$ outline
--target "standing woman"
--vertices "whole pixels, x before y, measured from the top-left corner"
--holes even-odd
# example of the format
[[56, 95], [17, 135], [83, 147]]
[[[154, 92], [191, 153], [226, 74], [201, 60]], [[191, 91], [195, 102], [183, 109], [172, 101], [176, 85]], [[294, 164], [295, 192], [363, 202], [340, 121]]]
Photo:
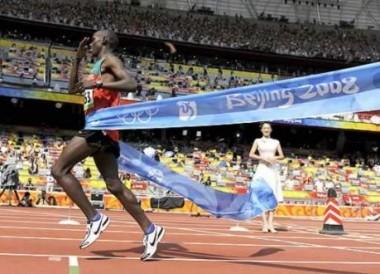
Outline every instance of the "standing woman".
[[[254, 140], [249, 156], [251, 158], [259, 161], [253, 181], [259, 178], [268, 184], [273, 191], [275, 197], [278, 203], [283, 201], [283, 196], [280, 179], [280, 166], [279, 161], [285, 158], [279, 141], [271, 138], [272, 128], [270, 123], [263, 123], [261, 126], [262, 137]], [[275, 209], [262, 213], [263, 223], [262, 231], [276, 233], [273, 224], [274, 213]]]

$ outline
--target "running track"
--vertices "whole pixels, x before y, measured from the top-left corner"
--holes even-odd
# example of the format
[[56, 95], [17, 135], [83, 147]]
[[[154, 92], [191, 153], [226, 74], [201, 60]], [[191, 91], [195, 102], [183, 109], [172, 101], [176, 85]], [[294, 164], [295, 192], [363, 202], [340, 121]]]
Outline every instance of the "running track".
[[[76, 226], [59, 225], [58, 222], [67, 216], [69, 209], [0, 207], [0, 273], [13, 274], [107, 274], [142, 273], [157, 274], [170, 273], [187, 274], [198, 273], [237, 274], [312, 273], [339, 274], [380, 273], [380, 223], [345, 222], [346, 236], [327, 236], [316, 233], [322, 225], [320, 220], [305, 220], [285, 218], [277, 219], [280, 225], [289, 229], [272, 235], [260, 233], [260, 224], [258, 220], [240, 224], [249, 229], [249, 232], [232, 232], [228, 229], [235, 224], [231, 221], [212, 218], [170, 214], [149, 214], [152, 220], [166, 227], [167, 233], [161, 245], [156, 260], [148, 262], [140, 262], [139, 257], [142, 251], [141, 242], [141, 234], [137, 226], [125, 212], [106, 212], [111, 218], [111, 223], [108, 229], [94, 245], [85, 250], [81, 250], [77, 247], [84, 234], [84, 225]], [[84, 223], [81, 213], [77, 210], [71, 210], [72, 218]]]

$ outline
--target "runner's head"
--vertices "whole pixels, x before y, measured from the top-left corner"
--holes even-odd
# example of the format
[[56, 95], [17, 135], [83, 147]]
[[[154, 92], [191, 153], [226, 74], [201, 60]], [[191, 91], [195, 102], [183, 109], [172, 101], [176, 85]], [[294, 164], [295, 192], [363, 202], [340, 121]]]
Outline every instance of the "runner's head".
[[98, 31], [93, 34], [90, 45], [90, 52], [92, 56], [97, 57], [103, 52], [106, 50], [114, 50], [118, 45], [119, 40], [117, 36], [113, 31], [109, 30], [101, 30], [103, 31]]

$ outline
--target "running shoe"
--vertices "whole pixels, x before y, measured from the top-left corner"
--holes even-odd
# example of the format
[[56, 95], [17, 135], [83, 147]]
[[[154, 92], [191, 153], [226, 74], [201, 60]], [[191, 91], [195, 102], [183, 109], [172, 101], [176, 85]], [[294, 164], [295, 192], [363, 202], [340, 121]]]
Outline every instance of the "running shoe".
[[143, 243], [145, 247], [144, 253], [142, 254], [141, 259], [142, 261], [146, 261], [150, 259], [156, 253], [158, 244], [162, 239], [165, 233], [165, 229], [159, 226], [155, 225], [154, 231], [151, 233], [144, 236]]
[[81, 242], [80, 247], [82, 249], [86, 248], [92, 244], [98, 239], [101, 234], [108, 226], [110, 222], [110, 220], [106, 215], [100, 214], [101, 217], [97, 221], [93, 221], [87, 224], [87, 231], [84, 240]]

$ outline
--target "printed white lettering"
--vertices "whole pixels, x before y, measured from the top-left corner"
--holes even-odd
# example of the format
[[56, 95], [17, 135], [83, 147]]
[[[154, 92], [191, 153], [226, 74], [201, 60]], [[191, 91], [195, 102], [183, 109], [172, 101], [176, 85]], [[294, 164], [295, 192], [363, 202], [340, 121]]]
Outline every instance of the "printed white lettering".
[[304, 94], [300, 95], [299, 94], [299, 98], [306, 100], [313, 98], [318, 94], [314, 91], [313, 93], [313, 87], [315, 86], [311, 85], [304, 85], [296, 89], [306, 89], [306, 92]]
[[360, 89], [357, 85], [356, 83], [357, 79], [356, 77], [347, 77], [342, 79], [343, 87], [343, 92], [346, 94], [352, 94], [357, 93]]
[[317, 97], [325, 97], [330, 95], [337, 95], [342, 93], [349, 94], [359, 93], [360, 89], [357, 83], [357, 77], [348, 77], [343, 79], [340, 81], [334, 81], [315, 84], [317, 85], [307, 84], [293, 88], [270, 90], [272, 91], [264, 90], [255, 90], [254, 92], [247, 94], [232, 94], [226, 96], [227, 103], [227, 107], [229, 110], [240, 107], [251, 106], [260, 109], [264, 108], [267, 103], [272, 102], [278, 102], [278, 107], [286, 107], [292, 105], [295, 100], [295, 96], [306, 101]]
[[245, 101], [243, 99], [239, 98], [242, 95], [240, 94], [231, 94], [233, 95], [228, 95], [226, 96], [227, 102], [227, 108], [230, 110], [235, 108], [236, 107], [241, 107], [246, 105]]
[[329, 93], [329, 85], [326, 83], [323, 83], [316, 85], [316, 88], [319, 95], [323, 96]]
[[342, 83], [339, 81], [334, 81], [329, 83], [329, 87], [332, 94], [338, 94], [342, 92]]

